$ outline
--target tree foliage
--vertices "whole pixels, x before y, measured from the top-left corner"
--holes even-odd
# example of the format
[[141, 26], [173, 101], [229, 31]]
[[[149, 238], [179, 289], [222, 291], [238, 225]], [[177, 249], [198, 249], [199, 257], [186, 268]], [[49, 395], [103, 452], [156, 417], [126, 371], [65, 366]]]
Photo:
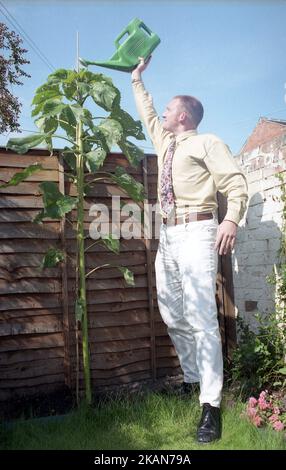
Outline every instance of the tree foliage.
[[10, 31], [6, 25], [0, 22], [0, 47], [1, 51], [0, 60], [0, 132], [2, 133], [8, 131], [19, 131], [19, 119], [21, 104], [19, 100], [10, 90], [11, 86], [22, 84], [21, 77], [31, 77], [22, 68], [23, 64], [27, 64], [30, 62], [24, 57], [27, 50], [21, 47], [22, 41], [20, 37], [13, 31]]

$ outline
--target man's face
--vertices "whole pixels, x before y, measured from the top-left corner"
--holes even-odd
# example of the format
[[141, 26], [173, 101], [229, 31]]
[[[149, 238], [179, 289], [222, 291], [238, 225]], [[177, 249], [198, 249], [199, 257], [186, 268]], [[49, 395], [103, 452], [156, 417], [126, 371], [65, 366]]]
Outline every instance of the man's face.
[[183, 111], [182, 112], [182, 107], [181, 103], [179, 99], [172, 99], [166, 107], [166, 108], [162, 116], [163, 118], [163, 128], [171, 132], [175, 133], [181, 120]]

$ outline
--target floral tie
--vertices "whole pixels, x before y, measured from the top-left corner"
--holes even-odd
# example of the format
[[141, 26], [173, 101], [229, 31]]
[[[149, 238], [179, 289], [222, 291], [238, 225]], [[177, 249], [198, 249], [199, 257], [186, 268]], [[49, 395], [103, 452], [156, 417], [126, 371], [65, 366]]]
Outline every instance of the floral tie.
[[170, 214], [174, 208], [174, 196], [172, 178], [172, 163], [176, 142], [174, 138], [169, 145], [167, 152], [166, 158], [165, 158], [161, 175], [160, 189], [161, 201], [161, 207], [166, 216], [170, 215]]

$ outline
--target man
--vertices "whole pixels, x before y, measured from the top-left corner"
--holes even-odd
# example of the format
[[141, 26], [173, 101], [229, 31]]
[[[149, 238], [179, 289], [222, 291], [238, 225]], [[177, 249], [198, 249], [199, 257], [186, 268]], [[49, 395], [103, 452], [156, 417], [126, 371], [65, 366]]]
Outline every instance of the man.
[[[223, 367], [221, 343], [217, 315], [215, 292], [218, 253], [222, 255], [228, 253], [234, 246], [238, 224], [245, 212], [247, 199], [247, 184], [244, 176], [235, 162], [228, 148], [219, 138], [212, 134], [198, 134], [197, 128], [203, 116], [203, 106], [196, 98], [184, 95], [174, 97], [167, 106], [161, 122], [153, 106], [152, 97], [145, 89], [141, 75], [150, 62], [140, 58], [139, 66], [131, 73], [134, 95], [139, 114], [150, 136], [158, 156], [158, 197], [162, 218], [162, 224], [160, 230], [160, 241], [155, 263], [158, 302], [161, 315], [168, 328], [168, 332], [176, 349], [184, 375], [184, 386], [191, 388], [196, 382], [200, 384], [200, 403], [202, 407], [202, 415], [197, 431], [198, 442], [210, 442], [221, 437], [221, 421], [220, 406], [223, 381]], [[218, 226], [217, 215], [217, 190], [228, 198], [228, 208], [224, 220]]]

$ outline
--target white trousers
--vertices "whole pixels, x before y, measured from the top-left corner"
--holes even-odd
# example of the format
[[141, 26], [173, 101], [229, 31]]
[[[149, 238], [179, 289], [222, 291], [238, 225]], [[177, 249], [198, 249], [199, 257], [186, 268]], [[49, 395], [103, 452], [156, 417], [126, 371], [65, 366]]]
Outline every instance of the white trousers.
[[174, 226], [161, 225], [160, 232], [160, 240], [155, 263], [158, 304], [162, 318], [168, 328], [168, 332], [176, 350], [184, 376], [184, 381], [191, 383], [200, 382], [200, 404], [207, 403], [216, 407], [220, 406], [223, 381], [223, 366], [221, 340], [217, 316], [217, 308], [215, 298], [217, 266], [218, 257], [214, 247], [218, 225], [217, 218], [208, 220], [196, 221]]

